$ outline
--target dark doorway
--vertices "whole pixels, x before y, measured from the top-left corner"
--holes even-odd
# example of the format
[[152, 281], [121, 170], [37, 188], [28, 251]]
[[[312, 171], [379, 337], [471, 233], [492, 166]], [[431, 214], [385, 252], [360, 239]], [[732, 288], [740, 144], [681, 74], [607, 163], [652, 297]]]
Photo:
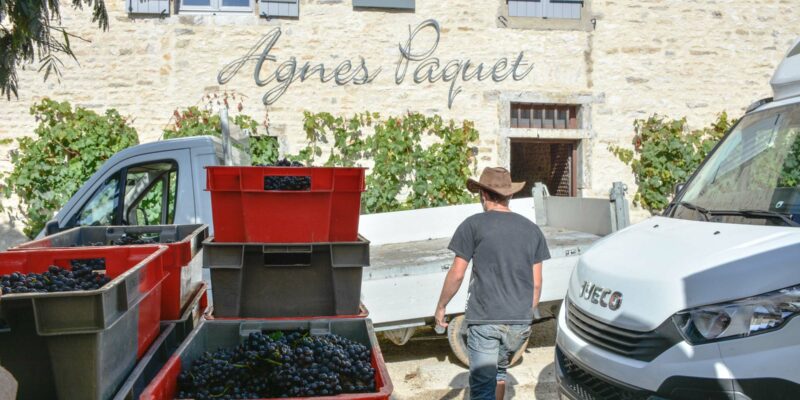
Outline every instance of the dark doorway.
[[514, 197], [516, 198], [531, 197], [531, 192], [536, 182], [543, 182], [547, 187], [551, 196], [566, 196], [573, 197], [577, 195], [577, 153], [578, 141], [526, 139], [512, 139], [510, 160], [512, 181], [526, 181], [526, 187]]

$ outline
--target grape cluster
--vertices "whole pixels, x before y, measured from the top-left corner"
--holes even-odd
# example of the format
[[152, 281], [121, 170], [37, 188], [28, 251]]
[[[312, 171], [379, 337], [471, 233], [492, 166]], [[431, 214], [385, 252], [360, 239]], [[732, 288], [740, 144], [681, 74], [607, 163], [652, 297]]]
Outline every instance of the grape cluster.
[[131, 233], [127, 233], [112, 241], [112, 245], [118, 245], [122, 246], [127, 245], [137, 245], [158, 244], [159, 240], [156, 238], [143, 236], [139, 234]]
[[[160, 237], [152, 237], [144, 236], [144, 234], [130, 233], [125, 233], [117, 239], [112, 240], [110, 244], [119, 246], [134, 245], [149, 245], [162, 243]], [[86, 245], [89, 246], [105, 246], [109, 244], [102, 242], [91, 242]], [[172, 243], [172, 241], [164, 241], [163, 243]]]
[[[310, 189], [311, 185], [311, 178], [308, 176], [268, 176], [264, 178], [264, 190], [267, 191], [281, 190], [302, 191], [306, 191]], [[295, 161], [290, 161], [286, 159], [282, 159], [273, 164], [268, 164], [260, 165], [258, 166], [275, 167], [304, 167], [302, 163]]]
[[343, 393], [367, 393], [376, 391], [375, 382], [375, 371], [371, 365], [371, 349], [361, 344], [334, 334], [315, 336], [296, 331], [286, 333], [277, 331], [270, 334], [263, 332], [251, 333], [244, 343], [232, 349], [221, 349], [213, 353], [207, 352], [193, 362], [190, 368], [178, 376], [178, 398], [211, 399], [246, 399], [337, 395]]
[[75, 268], [87, 267], [93, 270], [106, 270], [105, 258], [93, 258], [91, 259], [83, 259], [71, 260], [71, 266]]
[[45, 273], [32, 273], [24, 274], [17, 272], [0, 276], [0, 285], [2, 289], [2, 294], [33, 293], [58, 292], [85, 290], [96, 290], [111, 281], [107, 276], [93, 272], [92, 267], [88, 265], [73, 266], [70, 271], [57, 266], [50, 266]]

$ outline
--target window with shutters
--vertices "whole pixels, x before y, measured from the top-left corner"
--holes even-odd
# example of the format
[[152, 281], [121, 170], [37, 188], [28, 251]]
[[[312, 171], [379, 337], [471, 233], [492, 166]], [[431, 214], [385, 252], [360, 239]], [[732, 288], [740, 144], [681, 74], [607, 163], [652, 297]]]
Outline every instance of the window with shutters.
[[497, 26], [502, 28], [544, 30], [574, 30], [591, 31], [595, 29], [596, 20], [593, 15], [591, 8], [593, 0], [497, 0], [498, 6]]
[[581, 14], [584, 4], [583, 0], [508, 0], [508, 12], [510, 17], [525, 17], [563, 19], [581, 19]]
[[540, 129], [580, 129], [579, 118], [578, 114], [580, 110], [580, 106], [572, 104], [542, 104], [520, 103], [511, 103], [511, 111], [510, 120], [511, 128]]
[[527, 139], [511, 139], [510, 170], [513, 181], [525, 181], [526, 185], [523, 190], [516, 194], [514, 198], [531, 197], [531, 192], [535, 183], [540, 182], [544, 183], [548, 189], [550, 195], [572, 197], [577, 196], [578, 167], [578, 147], [580, 142], [576, 140], [549, 140]]

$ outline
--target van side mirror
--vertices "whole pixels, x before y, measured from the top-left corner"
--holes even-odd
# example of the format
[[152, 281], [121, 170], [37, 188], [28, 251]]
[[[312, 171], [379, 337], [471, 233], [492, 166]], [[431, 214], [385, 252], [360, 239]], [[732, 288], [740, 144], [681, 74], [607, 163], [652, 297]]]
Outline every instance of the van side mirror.
[[685, 182], [683, 182], [675, 184], [674, 191], [674, 195], [676, 196], [682, 191], [685, 186]]

